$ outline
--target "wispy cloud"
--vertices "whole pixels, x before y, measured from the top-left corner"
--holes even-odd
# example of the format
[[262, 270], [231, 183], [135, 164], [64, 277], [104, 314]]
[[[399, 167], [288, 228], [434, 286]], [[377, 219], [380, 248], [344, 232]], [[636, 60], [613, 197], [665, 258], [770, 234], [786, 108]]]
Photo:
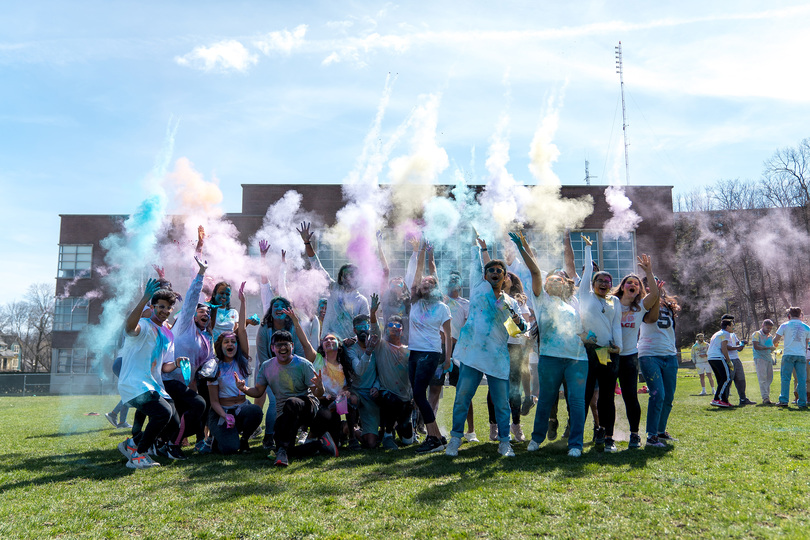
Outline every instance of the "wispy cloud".
[[286, 29], [279, 31], [274, 31], [267, 34], [262, 38], [254, 41], [254, 45], [265, 54], [270, 54], [273, 52], [279, 52], [285, 54], [289, 54], [294, 50], [302, 46], [308, 27], [306, 24], [301, 24], [292, 31]]
[[175, 61], [181, 65], [205, 71], [234, 71], [246, 72], [250, 67], [258, 62], [257, 54], [252, 54], [241, 42], [234, 40], [223, 40], [208, 47], [204, 46], [195, 47], [189, 54], [176, 57]]

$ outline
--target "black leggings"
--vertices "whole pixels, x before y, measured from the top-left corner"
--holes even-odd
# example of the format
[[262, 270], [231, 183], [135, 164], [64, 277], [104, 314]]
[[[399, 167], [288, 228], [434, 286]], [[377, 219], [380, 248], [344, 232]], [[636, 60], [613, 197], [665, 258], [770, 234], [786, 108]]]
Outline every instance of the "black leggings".
[[176, 440], [172, 442], [176, 444], [180, 444], [181, 440], [189, 434], [196, 434], [198, 442], [203, 440], [200, 429], [200, 423], [206, 408], [206, 401], [194, 391], [181, 382], [176, 380], [164, 380], [164, 387], [171, 397], [175, 405], [177, 412], [181, 419], [181, 429]]
[[[153, 391], [144, 393], [129, 401], [129, 405], [137, 410], [136, 417], [149, 420], [144, 431], [133, 432], [133, 438], [137, 446], [138, 454], [146, 453], [160, 435], [168, 441], [172, 441], [176, 438], [180, 424], [179, 418], [172, 402], [165, 399], [157, 392]], [[142, 427], [143, 420], [139, 423]]]
[[709, 359], [709, 363], [715, 375], [717, 383], [717, 388], [713, 399], [721, 401], [728, 402], [729, 395], [731, 384], [734, 378], [734, 374], [730, 370], [728, 365], [724, 359]]
[[380, 405], [381, 421], [385, 434], [393, 434], [396, 425], [401, 437], [408, 439], [412, 437], [413, 431], [411, 420], [411, 416], [413, 411], [413, 406], [411, 401], [404, 401], [400, 399], [395, 395], [383, 390]]
[[411, 350], [409, 357], [409, 377], [413, 391], [414, 401], [419, 410], [426, 425], [435, 422], [435, 415], [427, 397], [427, 389], [436, 372], [441, 360], [442, 356], [440, 352], [433, 352], [417, 351]]
[[618, 378], [625, 406], [631, 433], [637, 433], [639, 429], [641, 410], [637, 394], [638, 374], [639, 370], [637, 353], [623, 356], [611, 354], [611, 361], [606, 365], [599, 364], [596, 370], [596, 376], [601, 390], [597, 402], [600, 424], [605, 430], [606, 437], [612, 438], [615, 424], [615, 402], [614, 389]]

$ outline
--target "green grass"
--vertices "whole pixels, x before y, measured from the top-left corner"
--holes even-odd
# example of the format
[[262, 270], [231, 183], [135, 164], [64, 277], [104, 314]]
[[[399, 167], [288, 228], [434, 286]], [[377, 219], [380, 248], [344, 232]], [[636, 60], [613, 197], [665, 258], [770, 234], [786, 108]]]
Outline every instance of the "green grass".
[[[319, 457], [294, 461], [288, 469], [275, 469], [255, 440], [251, 456], [202, 456], [144, 471], [128, 470], [116, 448], [124, 433], [110, 428], [103, 416], [86, 416], [87, 411], [106, 412], [116, 400], [111, 396], [0, 398], [0, 538], [442, 538], [597, 537], [806, 538], [810, 529], [810, 412], [762, 407], [722, 410], [710, 409], [707, 398], [695, 396], [701, 387], [693, 370], [681, 370], [669, 431], [681, 439], [669, 448], [627, 451], [626, 436], [615, 455], [594, 452], [587, 428], [585, 453], [581, 459], [568, 458], [562, 442], [548, 443], [539, 452], [528, 454], [523, 443], [515, 445], [517, 456], [509, 460], [497, 457], [495, 443], [465, 444], [455, 460], [442, 455], [416, 456], [412, 449], [347, 453], [336, 460]], [[478, 433], [484, 438], [487, 427], [483, 387], [475, 401]], [[442, 399], [440, 424], [446, 426], [453, 395], [451, 388]], [[617, 396], [618, 432], [627, 434], [623, 406]], [[758, 400], [756, 377], [748, 373], [749, 395]], [[643, 431], [647, 397], [641, 394]], [[534, 413], [523, 422], [528, 434]], [[779, 393], [775, 382], [771, 399]]]

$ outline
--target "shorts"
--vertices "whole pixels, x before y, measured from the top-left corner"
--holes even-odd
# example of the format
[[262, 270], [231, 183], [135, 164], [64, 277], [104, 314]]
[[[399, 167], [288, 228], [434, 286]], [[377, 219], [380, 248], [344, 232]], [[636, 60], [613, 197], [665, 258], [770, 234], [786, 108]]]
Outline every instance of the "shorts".
[[709, 374], [709, 375], [713, 374], [713, 372], [707, 360], [706, 362], [702, 362], [696, 363], [696, 369], [698, 374]]

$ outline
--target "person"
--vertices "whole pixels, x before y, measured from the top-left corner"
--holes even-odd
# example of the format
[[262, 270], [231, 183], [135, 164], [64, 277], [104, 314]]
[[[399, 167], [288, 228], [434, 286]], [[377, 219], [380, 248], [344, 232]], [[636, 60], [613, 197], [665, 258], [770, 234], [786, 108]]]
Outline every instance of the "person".
[[[747, 398], [746, 391], [747, 387], [744, 368], [740, 359], [739, 354], [747, 344], [745, 340], [739, 340], [736, 334], [732, 332], [730, 337], [728, 349], [730, 357], [734, 366], [734, 369], [732, 374], [735, 387], [738, 393], [740, 406], [751, 405], [755, 404], [755, 402]], [[734, 316], [729, 314], [724, 314], [720, 319], [729, 319], [734, 320]]]
[[208, 419], [208, 428], [214, 439], [214, 448], [223, 454], [250, 453], [249, 439], [261, 422], [261, 408], [247, 401], [245, 393], [239, 388], [237, 381], [249, 376], [251, 372], [248, 340], [246, 328], [246, 302], [243, 281], [238, 292], [240, 304], [237, 332], [223, 331], [214, 342], [214, 350], [217, 361], [217, 368], [215, 376], [207, 382], [209, 390], [210, 408]]
[[213, 289], [209, 304], [212, 309], [210, 327], [213, 341], [216, 341], [222, 332], [236, 332], [237, 324], [239, 317], [239, 311], [230, 307], [231, 287], [227, 282], [222, 281], [217, 283]]
[[357, 268], [351, 264], [343, 265], [338, 272], [337, 281], [333, 280], [323, 267], [316, 253], [312, 247], [311, 241], [314, 233], [310, 231], [311, 224], [307, 222], [302, 222], [300, 228], [296, 229], [304, 243], [306, 253], [313, 269], [321, 271], [330, 280], [328, 301], [321, 330], [321, 335], [332, 333], [341, 339], [345, 339], [354, 335], [352, 321], [357, 315], [364, 314], [368, 316], [369, 312], [368, 300], [358, 291], [358, 283]]
[[[132, 425], [127, 422], [127, 418], [129, 409], [120, 398], [118, 402], [111, 412], [105, 413], [105, 418], [112, 424], [114, 428], [132, 428]], [[119, 377], [122, 363], [122, 357], [117, 355], [112, 364], [112, 370], [117, 379]]]
[[[184, 306], [172, 327], [174, 338], [175, 353], [174, 358], [164, 357], [162, 368], [163, 385], [172, 398], [181, 421], [181, 429], [174, 444], [179, 445], [189, 432], [196, 435], [198, 450], [203, 450], [202, 446], [205, 442], [203, 423], [208, 405], [206, 401], [196, 390], [196, 371], [213, 356], [212, 336], [208, 329], [210, 318], [210, 309], [208, 305], [199, 302], [205, 272], [208, 263], [195, 256], [195, 260], [199, 269], [192, 281], [186, 294]], [[188, 360], [188, 366], [183, 366], [181, 362], [183, 358]]]
[[258, 397], [268, 389], [273, 393], [276, 403], [276, 417], [274, 434], [276, 446], [275, 455], [275, 466], [288, 467], [290, 454], [294, 452], [298, 430], [303, 427], [310, 427], [310, 436], [313, 440], [304, 443], [297, 451], [301, 456], [322, 451], [331, 456], [338, 457], [338, 450], [333, 438], [328, 430], [329, 424], [326, 414], [319, 411], [320, 400], [324, 395], [324, 387], [321, 373], [317, 373], [310, 361], [294, 354], [292, 336], [286, 329], [273, 334], [270, 344], [275, 355], [262, 364], [254, 387], [248, 388], [241, 382], [240, 387], [244, 393], [252, 397]]
[[[306, 357], [311, 361], [316, 372], [321, 374], [324, 393], [319, 399], [318, 415], [323, 419], [332, 438], [336, 443], [342, 439], [342, 432], [341, 413], [338, 406], [342, 402], [346, 402], [350, 399], [353, 373], [352, 364], [343, 342], [333, 334], [327, 334], [322, 339], [314, 358]], [[348, 408], [345, 413], [347, 417], [346, 436], [353, 435], [350, 424], [354, 423], [353, 418], [349, 419]]]
[[728, 395], [733, 377], [732, 373], [734, 368], [733, 363], [730, 357], [728, 348], [730, 339], [734, 324], [733, 319], [721, 319], [720, 330], [714, 334], [710, 340], [707, 352], [709, 363], [716, 377], [717, 383], [717, 389], [711, 402], [712, 406], [724, 408], [728, 408], [732, 407], [728, 400]]
[[647, 438], [646, 447], [664, 447], [663, 441], [673, 442], [677, 440], [666, 430], [677, 384], [678, 361], [675, 334], [676, 318], [680, 308], [677, 298], [666, 293], [665, 282], [654, 277], [652, 282], [646, 276], [642, 281], [646, 291], [650, 295], [652, 286], [658, 288], [659, 301], [647, 312], [642, 320], [638, 345], [639, 366], [648, 388], [648, 402], [646, 424]]
[[[592, 242], [586, 235], [580, 235], [585, 245], [585, 261], [580, 285], [576, 295], [578, 300], [580, 317], [588, 337], [585, 345], [588, 358], [588, 378], [586, 383], [585, 396], [586, 404], [591, 404], [599, 379], [609, 379], [613, 369], [609, 365], [610, 354], [619, 354], [623, 348], [622, 335], [622, 311], [619, 299], [611, 294], [612, 278], [608, 272], [604, 271], [593, 272]], [[598, 449], [605, 446], [606, 432], [595, 416], [594, 443]], [[614, 385], [604, 387], [600, 384], [599, 391], [607, 394], [612, 400]]]
[[712, 370], [708, 362], [708, 348], [709, 344], [705, 341], [705, 337], [703, 333], [696, 334], [696, 340], [691, 349], [691, 357], [695, 365], [699, 375], [702, 389], [699, 395], [702, 396], [708, 395], [706, 391], [705, 379], [708, 378], [713, 395], [715, 391], [712, 375]]
[[[622, 280], [617, 288], [612, 291], [612, 295], [619, 299], [621, 310], [622, 346], [620, 353], [610, 355], [610, 360], [606, 366], [600, 366], [598, 372], [599, 387], [605, 389], [600, 394], [597, 402], [600, 424], [605, 433], [604, 452], [616, 452], [617, 448], [613, 437], [615, 420], [615, 399], [613, 390], [618, 379], [630, 429], [628, 448], [633, 449], [641, 447], [641, 440], [638, 432], [640, 423], [641, 411], [637, 393], [638, 373], [638, 343], [639, 331], [644, 315], [659, 301], [657, 287], [652, 288], [649, 294], [644, 294], [641, 278], [635, 274], [628, 274]], [[638, 259], [638, 264], [649, 281], [654, 279], [651, 257], [643, 253]]]
[[780, 371], [781, 375], [781, 388], [778, 406], [783, 407], [789, 407], [790, 385], [791, 375], [795, 372], [798, 393], [797, 404], [799, 408], [807, 408], [807, 377], [805, 352], [810, 342], [810, 327], [802, 321], [803, 312], [800, 307], [792, 306], [787, 309], [789, 320], [779, 326], [773, 339], [775, 348], [783, 338], [784, 340], [782, 360]]
[[[469, 318], [469, 300], [461, 296], [462, 286], [462, 280], [460, 272], [454, 270], [449, 273], [448, 281], [445, 289], [446, 293], [443, 300], [450, 310], [451, 316], [451, 357], [458, 340], [461, 329]], [[479, 442], [475, 430], [473, 405], [471, 401], [467, 419], [467, 430], [464, 435], [465, 439], [469, 442]], [[448, 374], [448, 383], [456, 388], [459, 374], [459, 364], [457, 359], [453, 358], [450, 372]]]
[[[422, 276], [424, 266], [426, 246], [422, 244], [418, 254], [416, 270], [411, 291], [411, 307], [409, 321], [409, 378], [412, 388], [414, 402], [422, 416], [427, 434], [426, 440], [415, 450], [420, 453], [438, 452], [445, 448], [432, 405], [427, 396], [428, 386], [438, 370], [449, 372], [451, 361], [451, 315], [448, 306], [442, 302], [442, 296], [438, 288], [438, 281], [434, 275]], [[444, 350], [444, 363], [441, 355]]]
[[[378, 436], [380, 425], [380, 411], [377, 402], [379, 395], [377, 375], [375, 348], [379, 341], [379, 335], [372, 335], [369, 316], [362, 314], [355, 317], [353, 321], [355, 336], [351, 345], [347, 347], [347, 354], [350, 360], [353, 374], [351, 385], [351, 402], [358, 412], [360, 429], [358, 438], [363, 448], [375, 448], [378, 443]], [[379, 302], [378, 298], [375, 294], [374, 301]], [[373, 306], [375, 310], [379, 306]]]
[[774, 326], [773, 320], [765, 319], [760, 328], [752, 334], [751, 341], [753, 348], [753, 357], [761, 395], [762, 405], [770, 405], [774, 404], [770, 400], [770, 387], [773, 381], [773, 366], [775, 363], [772, 354], [775, 349], [773, 337], [771, 334]]
[[413, 444], [416, 440], [411, 419], [413, 408], [412, 401], [413, 395], [409, 379], [409, 351], [407, 346], [402, 343], [401, 338], [404, 325], [403, 319], [398, 315], [391, 315], [386, 325], [384, 338], [381, 334], [377, 314], [379, 303], [377, 295], [373, 293], [370, 307], [371, 341], [376, 335], [378, 338], [373, 353], [375, 357], [379, 386], [380, 417], [383, 436], [381, 447], [386, 450], [395, 450], [399, 448], [394, 438], [395, 429], [404, 445]]
[[568, 453], [569, 457], [580, 457], [582, 453], [585, 416], [585, 401], [584, 397], [588, 371], [588, 357], [583, 343], [588, 334], [584, 330], [580, 315], [566, 300], [570, 295], [570, 283], [558, 273], [550, 273], [545, 280], [522, 233], [510, 233], [510, 237], [516, 245], [519, 253], [531, 273], [532, 299], [537, 326], [538, 377], [539, 385], [538, 400], [533, 429], [527, 451], [533, 452], [539, 450], [541, 444], [547, 437], [551, 412], [557, 401], [561, 383], [565, 381], [569, 415]]
[[[487, 385], [492, 397], [498, 429], [499, 446], [498, 451], [501, 456], [511, 457], [515, 455], [510, 442], [510, 425], [509, 382], [510, 360], [507, 342], [510, 335], [527, 331], [526, 321], [519, 315], [519, 304], [502, 290], [507, 271], [505, 262], [498, 259], [490, 259], [486, 242], [477, 236], [473, 246], [474, 256], [481, 263], [471, 267], [470, 315], [461, 332], [454, 354], [460, 361], [460, 370], [453, 410], [453, 424], [450, 441], [445, 452], [448, 456], [457, 456], [464, 432], [464, 425], [470, 405], [483, 376], [487, 375]], [[507, 325], [511, 322], [512, 331], [507, 330]]]
[[[174, 440], [179, 429], [179, 418], [169, 395], [161, 383], [160, 370], [164, 357], [173, 358], [174, 352], [173, 334], [166, 324], [175, 302], [175, 294], [171, 291], [159, 288], [159, 281], [149, 278], [142, 297], [126, 319], [125, 330], [126, 335], [122, 355], [122, 366], [117, 387], [122, 401], [130, 407], [134, 408], [148, 419], [145, 429], [136, 433], [118, 445], [118, 449], [127, 459], [126, 467], [136, 469], [148, 468], [160, 465], [147, 454], [162, 434], [168, 442]], [[186, 458], [179, 448], [167, 443], [161, 447], [161, 454], [176, 460]], [[141, 318], [147, 303], [151, 304], [151, 316]]]

